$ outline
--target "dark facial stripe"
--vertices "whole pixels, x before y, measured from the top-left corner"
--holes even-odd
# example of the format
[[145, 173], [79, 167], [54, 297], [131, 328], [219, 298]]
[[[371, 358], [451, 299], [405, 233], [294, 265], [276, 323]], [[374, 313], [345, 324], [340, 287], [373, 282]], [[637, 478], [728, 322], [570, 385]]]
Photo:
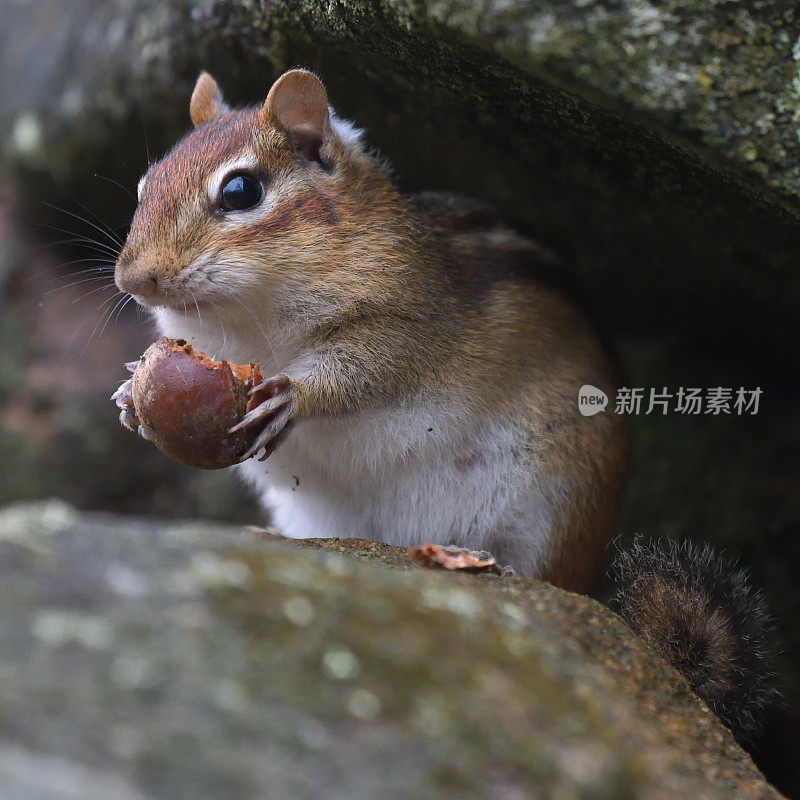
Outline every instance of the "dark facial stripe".
[[333, 201], [328, 197], [307, 190], [282, 204], [263, 220], [243, 227], [229, 235], [228, 242], [233, 245], [247, 243], [256, 238], [268, 238], [302, 224], [310, 225], [314, 227], [333, 227], [337, 221], [337, 215]]

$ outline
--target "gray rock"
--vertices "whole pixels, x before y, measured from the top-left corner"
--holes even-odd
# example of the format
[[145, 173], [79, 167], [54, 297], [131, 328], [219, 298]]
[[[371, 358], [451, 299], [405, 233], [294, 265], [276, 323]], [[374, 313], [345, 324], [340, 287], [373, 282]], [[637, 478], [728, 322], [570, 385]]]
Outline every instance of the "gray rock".
[[271, 542], [257, 531], [197, 522], [171, 524], [107, 515], [81, 515], [58, 501], [0, 509], [0, 777], [7, 800], [223, 798], [365, 798], [572, 798], [779, 797], [678, 675], [641, 646], [621, 621], [597, 603], [530, 580], [435, 573], [412, 567], [403, 550], [360, 541]]

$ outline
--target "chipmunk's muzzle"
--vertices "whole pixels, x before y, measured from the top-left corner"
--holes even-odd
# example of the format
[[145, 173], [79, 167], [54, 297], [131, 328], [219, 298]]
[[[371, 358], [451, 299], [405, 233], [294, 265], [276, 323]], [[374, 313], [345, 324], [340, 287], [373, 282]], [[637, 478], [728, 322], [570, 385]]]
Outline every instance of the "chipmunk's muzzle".
[[138, 300], [147, 305], [162, 305], [165, 301], [170, 277], [176, 272], [173, 257], [162, 252], [134, 252], [124, 249], [118, 259], [115, 269], [115, 283], [119, 289], [132, 295]]
[[117, 263], [115, 270], [115, 283], [120, 290], [139, 297], [148, 298], [153, 298], [157, 296], [159, 289], [158, 277], [153, 270], [137, 261], [120, 258]]

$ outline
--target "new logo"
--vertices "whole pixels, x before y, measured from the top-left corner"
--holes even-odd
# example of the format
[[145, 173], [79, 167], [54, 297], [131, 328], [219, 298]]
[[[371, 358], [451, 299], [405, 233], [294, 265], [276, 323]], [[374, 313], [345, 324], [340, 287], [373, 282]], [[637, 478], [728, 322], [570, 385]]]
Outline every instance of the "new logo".
[[603, 391], [591, 385], [587, 384], [581, 387], [578, 393], [578, 406], [580, 413], [584, 416], [592, 416], [602, 411], [604, 411], [608, 403], [608, 397]]

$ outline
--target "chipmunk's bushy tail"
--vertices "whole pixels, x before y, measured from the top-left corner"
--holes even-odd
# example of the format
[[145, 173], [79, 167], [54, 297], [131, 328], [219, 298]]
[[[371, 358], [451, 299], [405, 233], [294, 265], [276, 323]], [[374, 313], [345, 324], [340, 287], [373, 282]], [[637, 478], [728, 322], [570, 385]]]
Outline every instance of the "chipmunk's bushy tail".
[[732, 731], [740, 742], [752, 743], [761, 731], [764, 711], [778, 696], [774, 674], [770, 671], [771, 654], [767, 643], [772, 626], [761, 593], [750, 588], [747, 573], [707, 546], [698, 546], [690, 542], [660, 542], [644, 544], [638, 539], [631, 548], [618, 553], [610, 571], [617, 584], [616, 606], [619, 612], [635, 633], [656, 650], [685, 677], [693, 689]]

